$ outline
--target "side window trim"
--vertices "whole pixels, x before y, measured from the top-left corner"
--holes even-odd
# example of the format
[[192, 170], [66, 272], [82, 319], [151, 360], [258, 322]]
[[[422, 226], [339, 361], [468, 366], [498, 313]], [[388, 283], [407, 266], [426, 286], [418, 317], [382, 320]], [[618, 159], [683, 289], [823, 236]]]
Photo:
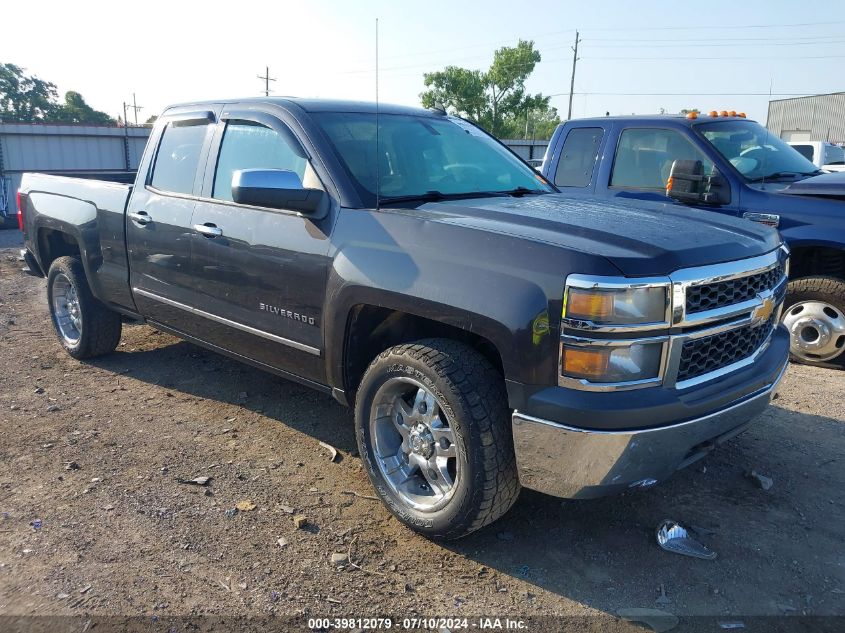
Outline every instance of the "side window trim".
[[[215, 126], [215, 130], [210, 143], [210, 147], [206, 161], [206, 175], [199, 189], [199, 197], [206, 200], [221, 203], [227, 202], [212, 197], [218, 162], [227, 123], [231, 120], [249, 121], [265, 126], [277, 132], [284, 138], [292, 140], [292, 145], [302, 151], [302, 156], [308, 163], [312, 163], [312, 157], [305, 145], [291, 127], [275, 115], [261, 110], [235, 108], [223, 110]], [[209, 166], [214, 166], [210, 170]], [[237, 204], [232, 202], [228, 204]]]
[[[213, 131], [216, 127], [217, 119], [215, 112], [208, 110], [194, 111], [179, 112], [162, 116], [163, 122], [154, 140], [155, 148], [146, 167], [144, 183], [145, 189], [152, 190], [159, 194], [177, 197], [196, 197], [201, 190], [203, 185], [209, 151], [214, 137]], [[153, 186], [152, 181], [165, 133], [170, 126], [179, 127], [186, 125], [202, 125], [206, 125], [206, 133], [201, 147], [191, 192], [187, 193], [161, 190]]]
[[[597, 169], [608, 134], [607, 129], [600, 125], [592, 125], [586, 125], [574, 126], [569, 129], [566, 134], [557, 145], [559, 146], [557, 159], [551, 164], [555, 164], [555, 171], [552, 177], [552, 183], [557, 187], [562, 187], [568, 189], [588, 189], [594, 186], [597, 180], [599, 169]], [[595, 131], [599, 134], [599, 138], [596, 147], [590, 170], [589, 179], [584, 185], [566, 185], [558, 183], [558, 173], [563, 162], [566, 143], [572, 134], [585, 131]]]
[[627, 190], [651, 192], [661, 191], [662, 188], [647, 187], [626, 185], [613, 185], [613, 178], [615, 171], [621, 143], [626, 132], [633, 131], [668, 132], [676, 135], [681, 138], [686, 142], [706, 161], [715, 165], [712, 159], [697, 145], [679, 131], [670, 127], [656, 127], [652, 125], [640, 126], [634, 125], [619, 128], [615, 136], [616, 143], [614, 148], [613, 159], [610, 163], [610, 170], [607, 177], [607, 186], [608, 190]]

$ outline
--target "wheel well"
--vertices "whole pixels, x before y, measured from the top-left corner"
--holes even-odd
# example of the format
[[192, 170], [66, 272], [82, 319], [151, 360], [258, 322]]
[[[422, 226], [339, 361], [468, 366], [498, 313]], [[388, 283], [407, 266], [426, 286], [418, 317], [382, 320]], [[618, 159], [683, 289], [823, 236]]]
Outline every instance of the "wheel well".
[[344, 358], [344, 378], [345, 388], [350, 401], [354, 400], [354, 395], [368, 366], [379, 353], [395, 345], [425, 338], [446, 338], [462, 342], [482, 354], [500, 374], [504, 375], [502, 360], [499, 351], [489, 340], [477, 334], [447, 324], [408, 313], [370, 305], [358, 305], [353, 308], [348, 318]]
[[845, 251], [836, 248], [828, 247], [805, 246], [792, 249], [790, 260], [790, 278], [798, 278], [812, 276], [825, 276], [845, 279]]
[[38, 233], [37, 240], [39, 254], [43, 271], [47, 273], [53, 261], [59, 257], [64, 256], [75, 256], [80, 257], [81, 253], [78, 244], [69, 234], [53, 229], [40, 229]]

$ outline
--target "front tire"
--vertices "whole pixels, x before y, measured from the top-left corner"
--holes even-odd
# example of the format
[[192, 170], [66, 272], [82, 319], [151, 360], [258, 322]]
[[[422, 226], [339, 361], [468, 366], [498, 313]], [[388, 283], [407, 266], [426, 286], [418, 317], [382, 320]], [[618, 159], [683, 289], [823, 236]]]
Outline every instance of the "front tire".
[[357, 395], [355, 421], [359, 450], [373, 486], [393, 514], [407, 526], [429, 537], [449, 539], [460, 538], [494, 521], [506, 513], [516, 500], [520, 491], [503, 378], [483, 356], [465, 345], [448, 339], [427, 339], [390, 348], [378, 356], [367, 369]]
[[80, 360], [110, 353], [116, 348], [121, 336], [122, 324], [120, 315], [112, 311], [95, 298], [91, 292], [81, 261], [74, 257], [66, 256], [57, 258], [50, 266], [47, 279], [48, 302], [52, 319], [59, 341], [67, 352], [73, 357]]
[[809, 277], [789, 281], [782, 321], [790, 333], [790, 358], [797, 362], [809, 365], [842, 368], [845, 364], [845, 281], [833, 278], [821, 277]]

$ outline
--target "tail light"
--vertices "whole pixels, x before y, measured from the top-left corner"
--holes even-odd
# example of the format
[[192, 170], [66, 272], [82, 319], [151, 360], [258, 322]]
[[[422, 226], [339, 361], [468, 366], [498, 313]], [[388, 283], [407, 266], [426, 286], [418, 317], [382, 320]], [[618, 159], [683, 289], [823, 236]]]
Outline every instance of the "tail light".
[[22, 195], [19, 189], [16, 195], [16, 199], [18, 215], [18, 224], [19, 228], [23, 233], [24, 227], [24, 223], [23, 210], [24, 206], [22, 202]]

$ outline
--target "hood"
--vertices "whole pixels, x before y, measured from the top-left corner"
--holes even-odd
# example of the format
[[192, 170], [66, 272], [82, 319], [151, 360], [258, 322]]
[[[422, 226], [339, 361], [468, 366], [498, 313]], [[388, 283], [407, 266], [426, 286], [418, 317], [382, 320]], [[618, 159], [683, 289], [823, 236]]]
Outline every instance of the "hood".
[[809, 196], [823, 196], [845, 198], [845, 172], [834, 172], [811, 177], [791, 184], [779, 193], [787, 194]]
[[570, 197], [562, 193], [518, 198], [495, 198], [427, 203], [415, 211], [430, 220], [511, 235], [605, 257], [627, 276], [664, 275], [678, 269], [753, 257], [776, 249], [781, 240], [776, 231], [766, 226], [714, 212], [702, 211], [670, 203], [656, 203], [628, 200], [624, 202]]

